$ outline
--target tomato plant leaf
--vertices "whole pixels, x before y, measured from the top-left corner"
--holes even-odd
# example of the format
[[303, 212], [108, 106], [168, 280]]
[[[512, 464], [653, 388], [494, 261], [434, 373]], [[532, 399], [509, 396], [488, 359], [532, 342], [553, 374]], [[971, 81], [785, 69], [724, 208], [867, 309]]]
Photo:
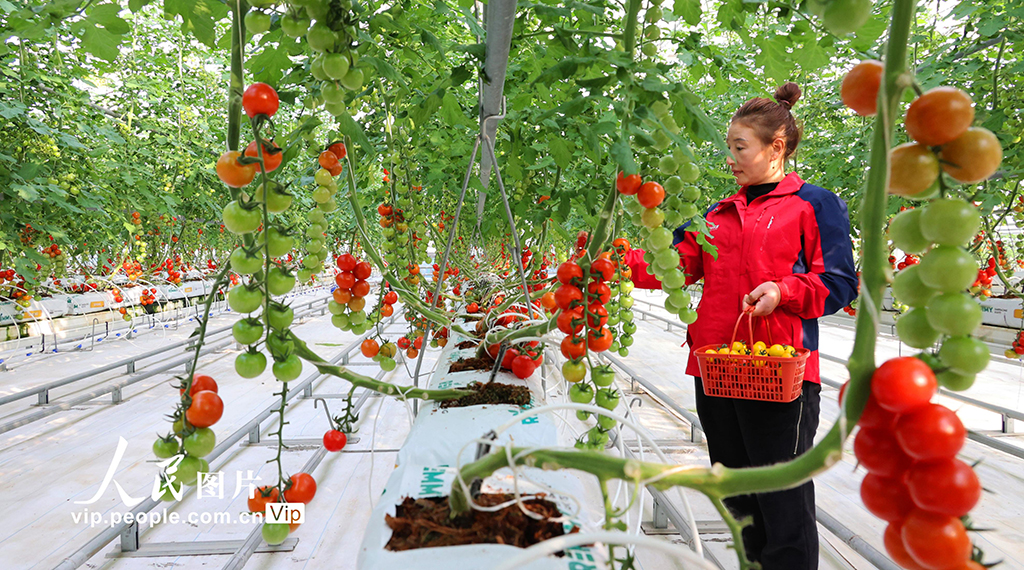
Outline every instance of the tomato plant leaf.
[[633, 153], [627, 140], [620, 137], [616, 142], [612, 144], [609, 151], [612, 158], [620, 168], [618, 169], [628, 174], [634, 174], [638, 172], [638, 167], [634, 159]]
[[566, 140], [561, 138], [554, 138], [549, 141], [548, 146], [550, 152], [554, 160], [555, 164], [564, 169], [568, 168], [570, 162], [572, 157], [573, 151], [570, 147], [570, 143]]
[[342, 134], [347, 135], [359, 146], [364, 155], [361, 160], [371, 160], [376, 154], [376, 150], [367, 137], [363, 128], [360, 124], [353, 120], [349, 114], [346, 112], [336, 116], [339, 126], [339, 130]]
[[675, 0], [673, 8], [673, 12], [678, 16], [684, 19], [688, 25], [694, 26], [700, 24], [702, 11], [700, 0]]

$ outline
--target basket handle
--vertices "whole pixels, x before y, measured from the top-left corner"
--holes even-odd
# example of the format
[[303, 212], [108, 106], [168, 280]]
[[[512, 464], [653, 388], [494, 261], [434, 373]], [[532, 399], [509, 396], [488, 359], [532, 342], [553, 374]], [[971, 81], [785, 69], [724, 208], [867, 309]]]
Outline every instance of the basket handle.
[[[734, 326], [734, 329], [730, 343], [730, 348], [733, 342], [735, 342], [740, 324], [744, 316], [748, 317], [748, 328], [749, 334], [748, 338], [752, 346], [753, 342], [753, 316], [748, 312], [741, 312]], [[773, 341], [769, 325], [768, 325], [766, 317], [761, 317], [764, 321], [769, 341], [769, 346], [773, 345]]]

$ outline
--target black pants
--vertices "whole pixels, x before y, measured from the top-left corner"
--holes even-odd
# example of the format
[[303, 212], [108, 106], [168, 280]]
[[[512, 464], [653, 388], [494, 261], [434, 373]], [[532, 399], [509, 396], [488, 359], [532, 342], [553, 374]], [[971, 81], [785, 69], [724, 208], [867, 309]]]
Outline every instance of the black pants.
[[[818, 423], [821, 385], [804, 381], [800, 398], [788, 403], [779, 403], [705, 396], [700, 377], [695, 380], [697, 412], [707, 439], [711, 461], [732, 468], [768, 465], [789, 460], [811, 448]], [[763, 570], [816, 570], [818, 566], [818, 543], [813, 482], [809, 482], [794, 489], [776, 492], [732, 497], [724, 500], [725, 504], [738, 519], [749, 516], [753, 518], [753, 525], [744, 529], [743, 540], [748, 558], [761, 562]]]

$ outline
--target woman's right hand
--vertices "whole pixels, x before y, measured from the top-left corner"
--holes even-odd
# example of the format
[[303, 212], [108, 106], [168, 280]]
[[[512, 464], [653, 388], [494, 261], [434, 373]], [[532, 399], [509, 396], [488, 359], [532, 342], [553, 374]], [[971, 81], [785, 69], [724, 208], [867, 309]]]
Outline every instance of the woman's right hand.
[[777, 283], [769, 281], [759, 285], [742, 299], [743, 306], [742, 310], [754, 316], [766, 316], [772, 313], [781, 301], [781, 290]]

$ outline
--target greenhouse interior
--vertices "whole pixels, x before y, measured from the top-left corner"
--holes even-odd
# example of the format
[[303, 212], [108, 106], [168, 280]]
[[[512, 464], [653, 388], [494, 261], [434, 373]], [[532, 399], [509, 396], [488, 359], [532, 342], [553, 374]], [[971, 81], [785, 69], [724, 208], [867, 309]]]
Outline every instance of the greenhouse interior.
[[1024, 1], [1020, 0], [231, 0], [0, 0], [0, 503], [11, 524], [0, 538], [0, 567], [6, 569], [202, 569], [923, 570], [1024, 569], [1024, 191]]

